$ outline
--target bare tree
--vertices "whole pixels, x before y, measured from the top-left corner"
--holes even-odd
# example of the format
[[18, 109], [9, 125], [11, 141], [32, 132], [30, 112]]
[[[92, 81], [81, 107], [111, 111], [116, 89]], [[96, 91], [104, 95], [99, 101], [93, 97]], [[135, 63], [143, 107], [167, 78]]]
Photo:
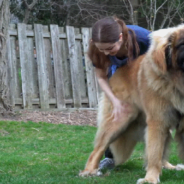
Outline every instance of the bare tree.
[[64, 22], [60, 23], [60, 24], [64, 25], [85, 26], [91, 26], [92, 24], [93, 23], [101, 18], [108, 16], [116, 15], [118, 17], [123, 18], [127, 22], [133, 24], [137, 24], [136, 19], [134, 8], [132, 3], [131, 2], [132, 0], [114, 0], [116, 1], [108, 0], [101, 1], [99, 0], [69, 0], [51, 0], [52, 12], [54, 14], [58, 15], [58, 17], [62, 17], [59, 19]]
[[13, 14], [18, 16], [19, 20], [25, 23], [36, 23], [57, 24], [61, 26], [70, 25], [78, 27], [85, 26], [90, 26], [97, 20], [104, 17], [109, 16], [115, 15], [120, 18], [124, 19], [127, 24], [138, 24], [150, 30], [153, 30], [170, 26], [173, 26], [179, 23], [184, 21], [184, 0], [102, 0], [54, 0], [11, 0], [11, 9]]
[[[176, 25], [176, 22], [174, 22], [175, 18], [178, 17], [180, 17], [181, 21], [183, 17], [182, 11], [183, 13], [184, 5], [184, 1], [182, 0], [151, 0], [147, 1], [143, 0], [140, 0], [140, 8], [142, 13], [145, 17], [147, 24], [147, 28], [153, 31], [154, 30], [157, 28], [162, 28], [171, 26]], [[158, 25], [157, 21], [159, 21], [159, 25]], [[157, 22], [157, 26], [156, 25]]]
[[10, 16], [9, 7], [9, 0], [0, 0], [0, 114], [2, 115], [6, 113], [8, 111], [12, 110], [10, 105], [9, 102], [9, 92], [7, 76], [7, 67], [6, 48], [6, 43], [8, 36], [9, 20]]
[[59, 1], [55, 0], [52, 0], [51, 6], [53, 11], [52, 12], [53, 14], [57, 14], [62, 22], [63, 25], [71, 25], [69, 24], [75, 25], [79, 24], [78, 25], [82, 22], [88, 24], [97, 20], [105, 15], [108, 15], [106, 8], [105, 2], [98, 4], [94, 1], [88, 0], [74, 0], [76, 1], [70, 0], [63, 0]]
[[32, 0], [32, 3], [30, 4], [29, 5], [27, 0], [23, 0], [24, 3], [26, 7], [25, 12], [25, 16], [23, 20], [23, 23], [27, 24], [30, 16], [30, 14], [33, 9], [38, 2], [38, 0]]
[[137, 5], [133, 5], [133, 2], [136, 2], [132, 0], [123, 0], [123, 6], [127, 11], [127, 12], [129, 15], [129, 20], [131, 24], [136, 24], [134, 25], [138, 24], [137, 19], [137, 11], [135, 10], [137, 7]]

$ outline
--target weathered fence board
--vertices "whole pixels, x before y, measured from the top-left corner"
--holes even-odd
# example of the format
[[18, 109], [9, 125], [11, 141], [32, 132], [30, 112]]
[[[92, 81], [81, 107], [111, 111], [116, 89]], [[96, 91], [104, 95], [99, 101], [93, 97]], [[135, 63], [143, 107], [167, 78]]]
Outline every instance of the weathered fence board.
[[[17, 50], [18, 50], [17, 44], [17, 40], [15, 36], [10, 36], [9, 34], [9, 38], [7, 46], [8, 46], [8, 65], [10, 68], [9, 73], [8, 73], [10, 77], [10, 96], [15, 99], [13, 99], [11, 99], [15, 102], [16, 97], [17, 98], [21, 97], [22, 93], [22, 87], [21, 80], [19, 76], [20, 76], [20, 69], [19, 54]], [[16, 28], [17, 27], [13, 24], [10, 25], [10, 29], [11, 31], [15, 31], [17, 32]], [[13, 107], [17, 105], [15, 104], [13, 106], [13, 102], [12, 105]], [[18, 33], [17, 34], [18, 36]]]
[[81, 98], [87, 97], [87, 94], [85, 81], [86, 77], [85, 76], [85, 66], [84, 59], [82, 55], [81, 42], [81, 41], [76, 40], [76, 45], [75, 50], [76, 48], [76, 54], [79, 65], [78, 68], [79, 66], [79, 74], [80, 88], [80, 92]]
[[14, 106], [15, 106], [15, 98], [16, 94], [15, 93], [17, 92], [16, 88], [17, 84], [17, 80], [15, 79], [18, 79], [14, 77], [16, 74], [17, 73], [16, 68], [16, 62], [15, 64], [16, 59], [16, 55], [15, 51], [16, 53], [15, 39], [14, 37], [12, 38], [11, 39], [9, 35], [7, 44], [8, 56], [8, 79], [10, 87], [10, 95], [11, 93], [10, 97], [11, 105]]
[[84, 53], [85, 60], [85, 64], [87, 79], [88, 96], [89, 98], [89, 105], [92, 109], [92, 107], [96, 107], [97, 106], [97, 102], [98, 102], [97, 98], [96, 83], [94, 74], [94, 70], [90, 61], [87, 55], [88, 45], [90, 37], [90, 32], [89, 28], [82, 28], [82, 33], [83, 37], [82, 37]]
[[63, 74], [62, 57], [59, 40], [59, 30], [57, 25], [51, 25], [50, 27], [52, 44], [53, 60], [54, 64], [55, 78], [56, 90], [57, 108], [65, 108], [64, 95], [64, 89]]
[[[81, 40], [76, 40], [75, 42], [76, 56], [78, 61], [79, 69], [79, 76], [80, 88], [80, 92], [81, 98], [83, 98], [87, 97], [87, 93], [85, 79], [86, 81], [85, 70], [85, 64], [83, 55], [82, 50], [81, 44]], [[80, 30], [79, 28], [75, 28], [74, 31], [75, 31], [75, 35], [76, 35], [80, 34]]]
[[[42, 38], [44, 39], [45, 58], [45, 62], [47, 71], [47, 76], [48, 88], [49, 98], [55, 98], [56, 96], [55, 81], [54, 72], [54, 68], [53, 64], [54, 65], [53, 61], [52, 46], [50, 40], [50, 39], [51, 38], [47, 37]], [[48, 27], [49, 26], [43, 26], [43, 36], [44, 34], [44, 33], [48, 33], [49, 32]]]
[[45, 61], [45, 52], [44, 45], [43, 34], [42, 25], [38, 24], [36, 24], [34, 25], [35, 31], [35, 38], [36, 48], [37, 58], [38, 74], [39, 84], [39, 88], [40, 104], [42, 109], [48, 109], [49, 107], [49, 101], [48, 88], [48, 84], [47, 71]]
[[18, 24], [16, 25], [10, 25], [9, 33], [8, 48], [8, 65], [9, 81], [11, 97], [11, 103], [14, 108], [35, 109], [35, 108], [48, 109], [52, 108], [61, 109], [70, 107], [79, 108], [88, 107], [93, 108], [98, 106], [99, 87], [96, 80], [93, 67], [87, 55], [88, 44], [91, 33], [91, 28], [84, 28], [80, 29], [69, 26], [65, 28], [56, 25], [44, 26], [36, 23], [34, 26], [22, 24]]
[[20, 60], [21, 70], [22, 88], [23, 104], [23, 108], [27, 108], [30, 109], [32, 108], [31, 97], [31, 88], [33, 85], [31, 78], [30, 64], [28, 56], [30, 53], [31, 52], [25, 52], [26, 49], [28, 51], [28, 42], [26, 34], [26, 24], [18, 24], [18, 32], [19, 50]]
[[[65, 95], [65, 99], [71, 99], [73, 97], [72, 92], [72, 88], [70, 70], [70, 65], [68, 55], [69, 55], [68, 52], [68, 44], [66, 39], [60, 39], [61, 51], [62, 55], [63, 69], [64, 83]], [[62, 33], [63, 35], [64, 31], [64, 28], [61, 28], [60, 26], [59, 31], [60, 29], [60, 34]], [[70, 106], [71, 108], [71, 105]]]
[[[30, 96], [31, 100], [33, 98], [37, 98], [38, 96], [38, 77], [37, 64], [35, 60], [34, 53], [34, 42], [33, 37], [27, 37], [28, 53], [27, 51], [28, 59], [28, 64], [27, 62], [28, 67], [29, 75], [28, 73], [28, 78], [30, 82], [29, 81], [30, 92], [31, 92]], [[30, 24], [28, 27], [27, 25], [27, 30], [32, 30], [32, 26]]]
[[80, 89], [79, 70], [79, 66], [78, 61], [76, 57], [75, 41], [75, 37], [74, 28], [70, 26], [66, 26], [66, 30], [68, 43], [69, 55], [70, 65], [71, 75], [72, 83], [73, 95], [74, 103], [74, 107], [81, 107], [81, 102]]

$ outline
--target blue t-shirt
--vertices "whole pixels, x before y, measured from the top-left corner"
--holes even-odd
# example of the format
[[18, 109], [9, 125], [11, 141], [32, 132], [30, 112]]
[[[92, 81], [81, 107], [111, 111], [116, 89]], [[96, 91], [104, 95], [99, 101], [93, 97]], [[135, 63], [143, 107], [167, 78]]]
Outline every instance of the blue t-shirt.
[[[147, 31], [149, 30], [143, 28], [136, 25], [127, 25], [127, 27], [134, 31], [136, 36], [137, 43], [138, 43], [140, 51], [139, 55], [141, 55], [145, 53], [148, 49], [150, 44], [150, 40], [149, 37], [150, 31]], [[119, 60], [116, 56], [112, 56], [108, 55], [109, 58], [111, 62], [111, 66], [109, 67], [108, 76], [109, 77], [110, 77], [114, 74], [118, 67], [120, 67], [126, 64], [127, 64], [128, 58], [120, 59]]]

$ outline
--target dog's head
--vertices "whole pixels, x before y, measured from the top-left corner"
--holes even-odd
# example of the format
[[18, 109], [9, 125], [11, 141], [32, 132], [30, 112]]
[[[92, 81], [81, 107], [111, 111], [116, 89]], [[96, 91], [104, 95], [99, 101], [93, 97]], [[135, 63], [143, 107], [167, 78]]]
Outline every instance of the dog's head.
[[152, 33], [152, 43], [149, 51], [150, 51], [154, 61], [158, 67], [160, 71], [164, 73], [172, 69], [177, 70], [184, 72], [184, 25], [180, 25], [180, 26], [173, 28], [164, 29], [156, 31]]

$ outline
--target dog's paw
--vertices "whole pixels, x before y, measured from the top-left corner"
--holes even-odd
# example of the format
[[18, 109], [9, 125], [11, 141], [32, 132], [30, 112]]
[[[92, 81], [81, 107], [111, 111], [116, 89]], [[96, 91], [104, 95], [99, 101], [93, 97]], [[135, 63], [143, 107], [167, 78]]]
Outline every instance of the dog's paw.
[[176, 166], [176, 170], [184, 170], [184, 165], [182, 164], [177, 164]]
[[141, 179], [138, 179], [136, 184], [141, 184], [145, 183], [145, 179], [143, 178], [139, 178]]
[[87, 170], [81, 171], [79, 174], [79, 176], [83, 177], [94, 176], [101, 176], [102, 174], [102, 172], [97, 169], [91, 171]]
[[163, 168], [166, 169], [173, 170], [177, 168], [175, 167], [177, 166], [173, 165], [167, 161], [166, 160], [163, 164]]
[[163, 168], [171, 170], [184, 170], [184, 165], [182, 164], [177, 164], [176, 166], [171, 164], [167, 162], [163, 165]]
[[151, 184], [157, 184], [161, 181], [159, 179], [155, 180], [156, 179], [151, 179], [141, 178], [139, 179], [138, 179], [136, 184], [150, 183]]

